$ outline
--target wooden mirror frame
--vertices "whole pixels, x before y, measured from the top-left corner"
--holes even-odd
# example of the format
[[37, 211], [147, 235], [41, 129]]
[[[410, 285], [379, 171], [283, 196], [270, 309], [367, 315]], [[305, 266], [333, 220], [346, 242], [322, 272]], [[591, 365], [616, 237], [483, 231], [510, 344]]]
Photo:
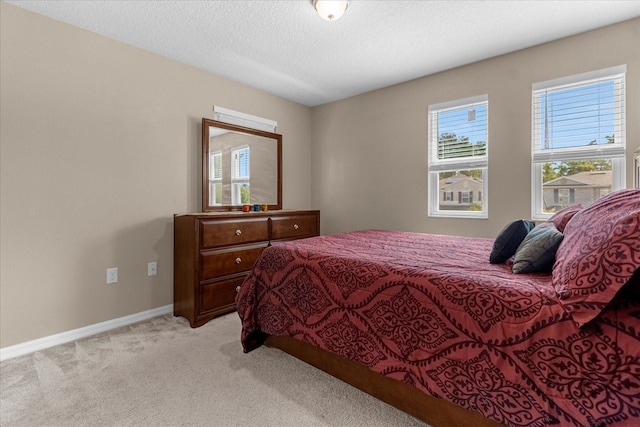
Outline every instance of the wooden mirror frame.
[[231, 124], [210, 119], [202, 118], [202, 207], [204, 212], [227, 211], [233, 211], [242, 210], [242, 205], [225, 204], [219, 205], [210, 205], [209, 200], [209, 175], [210, 127], [214, 127], [245, 134], [253, 135], [274, 140], [277, 152], [277, 183], [276, 181], [277, 201], [275, 204], [268, 204], [268, 210], [278, 210], [282, 209], [282, 135]]

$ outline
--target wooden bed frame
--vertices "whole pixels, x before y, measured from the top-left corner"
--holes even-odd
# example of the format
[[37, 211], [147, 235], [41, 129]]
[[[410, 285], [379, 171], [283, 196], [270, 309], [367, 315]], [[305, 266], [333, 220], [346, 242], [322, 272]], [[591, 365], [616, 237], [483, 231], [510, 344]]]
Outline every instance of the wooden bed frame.
[[487, 418], [476, 412], [471, 411], [444, 400], [430, 396], [409, 385], [375, 372], [362, 365], [288, 336], [266, 336], [265, 345], [279, 349], [399, 409], [435, 427], [499, 427], [504, 425]]

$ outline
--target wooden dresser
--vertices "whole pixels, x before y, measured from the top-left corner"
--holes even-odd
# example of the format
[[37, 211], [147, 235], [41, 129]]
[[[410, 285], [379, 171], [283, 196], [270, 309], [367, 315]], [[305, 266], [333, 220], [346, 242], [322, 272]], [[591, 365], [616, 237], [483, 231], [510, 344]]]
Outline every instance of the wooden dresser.
[[236, 287], [239, 287], [264, 248], [277, 241], [293, 240], [319, 235], [320, 212], [311, 210], [279, 210], [264, 212], [229, 212], [174, 215], [174, 315], [186, 317], [192, 327], [198, 327], [215, 317], [235, 310]]

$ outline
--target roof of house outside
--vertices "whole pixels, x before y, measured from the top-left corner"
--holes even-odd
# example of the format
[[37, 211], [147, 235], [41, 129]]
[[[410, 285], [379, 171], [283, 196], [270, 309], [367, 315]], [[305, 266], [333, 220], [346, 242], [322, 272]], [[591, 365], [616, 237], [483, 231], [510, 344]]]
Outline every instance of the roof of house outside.
[[444, 178], [439, 181], [440, 189], [443, 189], [447, 187], [455, 184], [461, 181], [469, 181], [475, 184], [482, 184], [482, 180], [462, 174], [458, 173], [456, 175], [446, 178]]
[[581, 172], [567, 176], [560, 177], [543, 184], [543, 187], [610, 187], [612, 184], [612, 173], [611, 169], [606, 171], [587, 171]]

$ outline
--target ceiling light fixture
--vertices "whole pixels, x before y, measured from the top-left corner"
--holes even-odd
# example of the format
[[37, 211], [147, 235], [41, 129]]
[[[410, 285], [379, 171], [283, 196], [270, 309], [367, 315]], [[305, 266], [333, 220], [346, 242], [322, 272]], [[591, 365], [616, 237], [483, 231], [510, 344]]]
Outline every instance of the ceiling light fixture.
[[340, 18], [345, 12], [349, 4], [349, 0], [313, 0], [313, 4], [319, 15], [324, 19], [328, 21], [334, 21]]

